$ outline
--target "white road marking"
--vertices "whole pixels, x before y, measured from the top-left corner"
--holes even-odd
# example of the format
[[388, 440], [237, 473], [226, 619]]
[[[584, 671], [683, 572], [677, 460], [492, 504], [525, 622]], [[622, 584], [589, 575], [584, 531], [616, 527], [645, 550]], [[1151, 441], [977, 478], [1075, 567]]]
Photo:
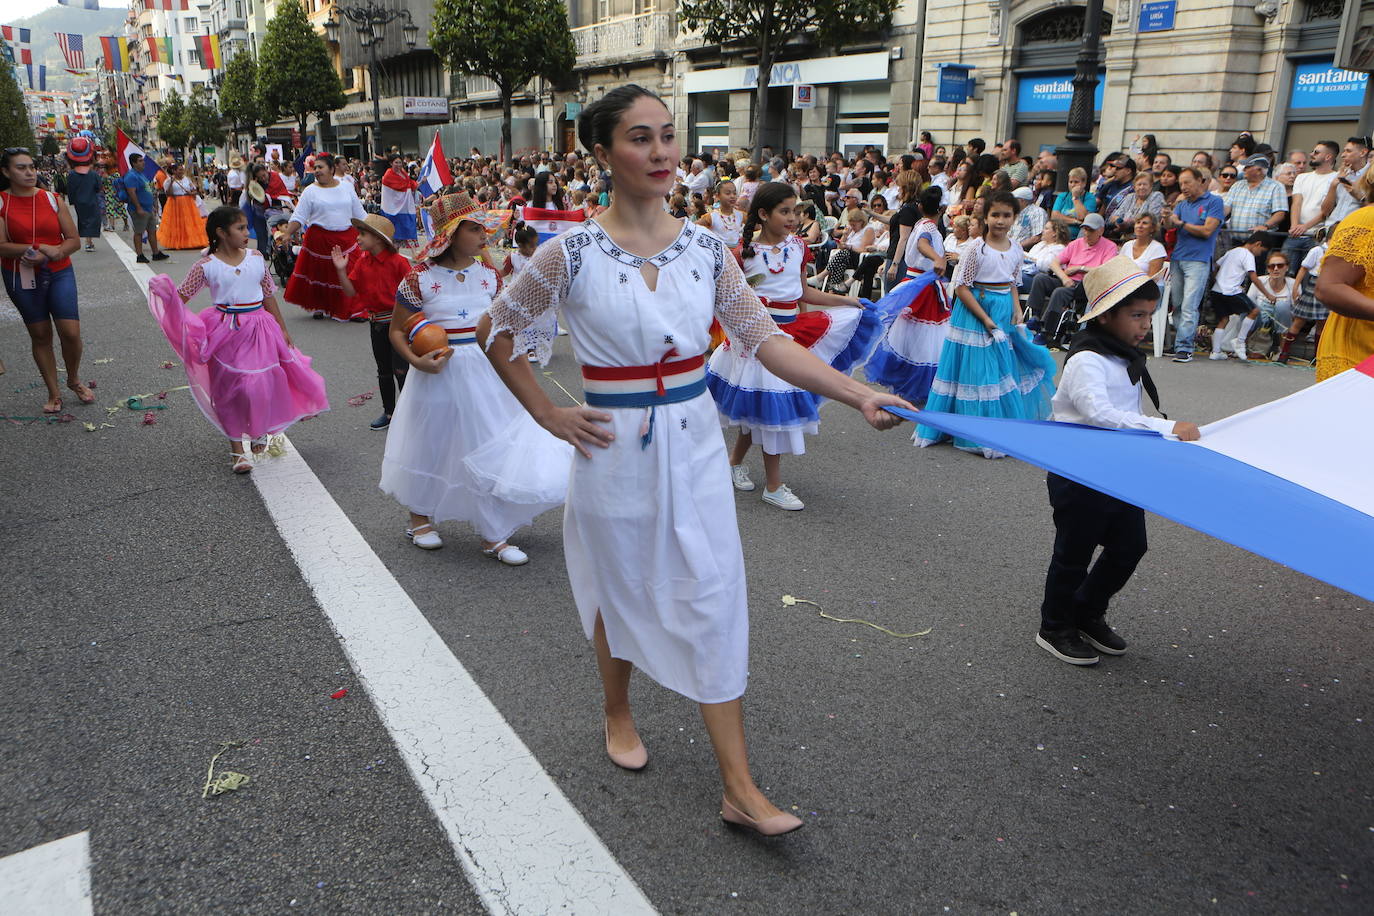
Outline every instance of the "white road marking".
[[83, 831], [0, 859], [0, 907], [6, 912], [28, 916], [88, 916], [93, 912], [91, 892], [89, 842], [89, 832]]
[[[562, 913], [652, 916], [657, 911], [530, 752], [289, 442], [285, 456], [257, 462], [252, 478], [283, 539], [340, 640], [357, 675], [421, 791], [445, 831], [472, 886], [490, 912], [524, 916]], [[111, 237], [111, 244], [144, 290], [154, 271], [138, 263], [124, 241]]]
[[289, 447], [285, 456], [257, 462], [252, 477], [281, 535], [334, 628], [354, 668], [417, 783], [446, 832], [472, 884], [489, 910], [499, 914], [600, 913], [624, 916], [655, 913], [654, 908], [514, 732], [327, 491], [301, 456]]

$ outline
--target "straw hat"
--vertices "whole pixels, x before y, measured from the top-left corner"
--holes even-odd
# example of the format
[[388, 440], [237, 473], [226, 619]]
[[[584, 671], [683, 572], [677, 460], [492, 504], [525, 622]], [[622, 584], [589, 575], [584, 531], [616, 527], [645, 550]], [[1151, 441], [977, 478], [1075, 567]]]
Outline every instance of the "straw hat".
[[1144, 273], [1129, 257], [1117, 256], [1099, 267], [1088, 270], [1082, 282], [1088, 305], [1080, 322], [1084, 324], [1103, 314], [1121, 302], [1127, 295], [1146, 282], [1155, 282], [1157, 275], [1153, 277]]
[[379, 214], [368, 214], [365, 219], [351, 218], [351, 224], [361, 232], [368, 232], [382, 239], [387, 245], [391, 252], [395, 253], [397, 249], [394, 240], [394, 225], [391, 220]]
[[254, 180], [249, 180], [247, 187], [247, 193], [252, 200], [260, 204], [265, 203], [266, 199], [266, 194], [261, 184]]
[[466, 194], [460, 192], [439, 197], [428, 209], [435, 234], [415, 258], [418, 263], [439, 256], [448, 249], [452, 241], [452, 235], [462, 221], [467, 220], [482, 226], [489, 236], [499, 231], [509, 216], [509, 211], [488, 211], [483, 209]]
[[241, 169], [244, 165], [244, 160], [237, 152], [230, 156], [229, 167], [233, 169]]

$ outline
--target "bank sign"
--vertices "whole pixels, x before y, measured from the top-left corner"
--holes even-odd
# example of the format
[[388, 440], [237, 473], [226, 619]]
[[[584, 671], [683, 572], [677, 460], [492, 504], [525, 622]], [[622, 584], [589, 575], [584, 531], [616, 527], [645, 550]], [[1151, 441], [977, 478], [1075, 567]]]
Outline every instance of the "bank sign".
[[1338, 107], [1358, 107], [1362, 104], [1369, 78], [1368, 74], [1334, 67], [1331, 61], [1300, 63], [1295, 66], [1289, 108], [1300, 109]]
[[[1068, 114], [1073, 94], [1073, 71], [1050, 73], [1024, 74], [1019, 77], [1017, 97], [1017, 114]], [[1101, 111], [1106, 74], [1099, 72], [1094, 99], [1094, 111]]]

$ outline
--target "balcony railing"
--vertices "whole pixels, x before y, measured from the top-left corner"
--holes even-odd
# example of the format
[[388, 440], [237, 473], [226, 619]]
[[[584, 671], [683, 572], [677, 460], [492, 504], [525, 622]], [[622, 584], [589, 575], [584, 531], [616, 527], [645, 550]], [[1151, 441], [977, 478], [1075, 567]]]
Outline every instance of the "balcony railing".
[[678, 27], [675, 12], [655, 12], [641, 15], [625, 17], [571, 29], [577, 56], [576, 66], [580, 68], [641, 60], [650, 60], [671, 56]]

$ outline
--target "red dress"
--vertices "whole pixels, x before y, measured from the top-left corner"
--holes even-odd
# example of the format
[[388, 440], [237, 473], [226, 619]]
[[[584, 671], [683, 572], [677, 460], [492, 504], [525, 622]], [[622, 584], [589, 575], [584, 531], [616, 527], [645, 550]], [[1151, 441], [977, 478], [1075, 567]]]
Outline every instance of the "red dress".
[[332, 249], [337, 246], [346, 254], [350, 269], [362, 253], [357, 244], [357, 232], [350, 219], [364, 220], [366, 214], [351, 185], [340, 180], [328, 189], [314, 183], [303, 190], [291, 220], [306, 227], [304, 243], [284, 292], [284, 299], [308, 311], [320, 311], [337, 320], [345, 321], [365, 313], [355, 298], [344, 295], [337, 271], [332, 262]]

